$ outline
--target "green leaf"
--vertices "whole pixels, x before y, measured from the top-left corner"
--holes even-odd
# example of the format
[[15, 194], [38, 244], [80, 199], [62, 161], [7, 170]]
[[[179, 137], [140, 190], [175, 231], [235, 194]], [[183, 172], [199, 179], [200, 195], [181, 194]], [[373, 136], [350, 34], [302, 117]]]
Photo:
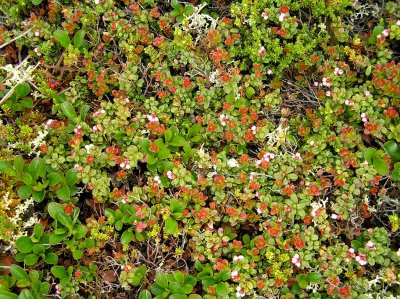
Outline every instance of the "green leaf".
[[18, 299], [35, 299], [35, 298], [32, 294], [29, 289], [23, 289], [18, 297]]
[[307, 281], [311, 282], [312, 283], [319, 283], [321, 281], [321, 277], [322, 277], [320, 273], [314, 272], [312, 272], [307, 274]]
[[82, 29], [78, 31], [77, 31], [74, 36], [74, 47], [78, 49], [79, 49], [83, 46], [84, 42], [85, 31]]
[[19, 237], [16, 242], [16, 246], [19, 252], [23, 253], [27, 253], [32, 251], [32, 248], [34, 244], [31, 239], [32, 238], [25, 236], [21, 236], [23, 237]]
[[20, 198], [22, 199], [26, 199], [31, 196], [32, 192], [32, 186], [28, 185], [23, 185], [17, 189], [17, 193]]
[[73, 258], [76, 260], [78, 260], [82, 258], [84, 253], [84, 250], [80, 249], [76, 249], [72, 251]]
[[45, 178], [46, 176], [46, 165], [43, 159], [38, 157], [35, 157], [31, 162], [29, 166], [29, 172], [34, 176], [35, 173], [38, 177]]
[[44, 229], [43, 225], [41, 223], [37, 223], [37, 225], [36, 223], [33, 229], [33, 232], [35, 236], [35, 237], [39, 238], [43, 235]]
[[175, 280], [179, 283], [182, 284], [184, 283], [184, 278], [185, 280], [184, 274], [180, 271], [176, 271], [173, 275]]
[[165, 141], [167, 142], [171, 141], [172, 137], [173, 137], [173, 133], [171, 129], [170, 128], [166, 129], [166, 130], [164, 134]]
[[31, 0], [32, 4], [37, 5], [38, 5], [44, 0]]
[[58, 260], [58, 256], [55, 253], [51, 252], [47, 254], [46, 254], [44, 259], [45, 263], [50, 264], [57, 264]]
[[52, 234], [49, 239], [49, 243], [52, 245], [55, 245], [59, 243], [65, 238], [66, 238], [68, 234], [64, 233], [65, 234]]
[[17, 98], [22, 98], [27, 96], [30, 92], [30, 85], [27, 83], [21, 83], [17, 85], [15, 89], [15, 92], [17, 96]]
[[308, 286], [308, 282], [306, 278], [306, 275], [302, 274], [300, 274], [296, 276], [296, 279], [299, 285], [302, 289], [304, 289]]
[[186, 139], [181, 136], [177, 135], [179, 136], [174, 136], [170, 143], [173, 146], [182, 146], [187, 142]]
[[181, 8], [181, 4], [177, 1], [179, 0], [171, 0], [171, 6], [175, 9], [179, 9]]
[[51, 269], [51, 273], [57, 278], [62, 279], [68, 277], [68, 274], [64, 266], [52, 266]]
[[227, 296], [228, 294], [228, 287], [227, 289], [226, 283], [222, 282], [221, 282], [219, 283], [218, 283], [216, 287], [216, 291], [219, 296]]
[[121, 236], [120, 240], [122, 245], [126, 245], [130, 243], [133, 239], [133, 233], [132, 229], [127, 229], [129, 230], [124, 231]]
[[374, 44], [377, 42], [377, 36], [382, 33], [385, 28], [381, 25], [378, 25], [374, 27], [371, 37], [367, 40], [371, 43]]
[[170, 155], [170, 151], [169, 149], [164, 147], [165, 148], [160, 148], [159, 152], [158, 153], [158, 158], [161, 160], [168, 158]]
[[4, 291], [0, 291], [0, 299], [18, 299], [18, 295], [15, 294], [10, 292]]
[[43, 190], [41, 191], [33, 191], [32, 193], [32, 197], [34, 201], [38, 202], [42, 202], [45, 196], [45, 191]]
[[72, 168], [73, 169], [69, 169], [65, 174], [65, 178], [67, 186], [68, 185], [75, 185], [78, 181], [79, 180], [77, 175], [78, 173], [78, 171], [76, 169]]
[[28, 109], [33, 107], [33, 100], [29, 98], [25, 98], [21, 100], [20, 103], [22, 107], [27, 108], [28, 108]]
[[182, 287], [180, 283], [176, 282], [171, 282], [168, 287], [170, 291], [174, 294], [178, 294], [181, 293], [181, 289]]
[[156, 277], [155, 282], [161, 287], [165, 289], [168, 287], [168, 281], [167, 276], [166, 274], [162, 272], [158, 272], [156, 275]]
[[205, 276], [207, 277], [203, 277], [201, 280], [203, 285], [207, 287], [208, 286], [212, 286], [216, 284], [216, 279], [214, 279], [214, 278], [210, 276]]
[[67, 48], [70, 44], [70, 40], [68, 32], [63, 30], [55, 30], [53, 34], [56, 40], [60, 43], [62, 47]]
[[247, 98], [249, 99], [253, 98], [252, 97], [255, 93], [255, 91], [253, 87], [247, 87], [245, 93]]
[[142, 290], [139, 294], [138, 299], [152, 299], [152, 295], [151, 295], [150, 291], [146, 290]]
[[394, 167], [391, 175], [391, 179], [394, 180], [399, 180], [400, 178], [400, 162], [398, 162], [394, 164]]
[[165, 222], [164, 228], [164, 232], [169, 235], [171, 234], [174, 235], [178, 233], [178, 224], [176, 220], [171, 217], [168, 217]]
[[68, 102], [64, 102], [61, 104], [61, 108], [65, 116], [70, 120], [75, 120], [77, 117], [75, 110], [72, 105]]
[[59, 173], [54, 172], [47, 174], [48, 184], [49, 186], [53, 186], [61, 182], [61, 175], [57, 174]]
[[154, 156], [150, 155], [147, 157], [147, 162], [150, 166], [151, 165], [155, 164], [158, 160], [158, 156]]
[[33, 181], [32, 175], [29, 173], [25, 173], [23, 174], [21, 179], [24, 184], [28, 185], [32, 185]]
[[11, 176], [15, 176], [15, 172], [12, 165], [9, 162], [5, 161], [0, 161], [0, 174], [3, 173], [7, 174]]
[[389, 171], [389, 167], [387, 163], [384, 159], [374, 159], [373, 161], [373, 165], [375, 169], [379, 174], [383, 176], [387, 175]]
[[24, 166], [24, 162], [22, 156], [17, 156], [16, 158], [15, 156], [14, 163], [14, 168], [18, 173], [22, 173], [23, 171]]
[[29, 266], [32, 266], [37, 263], [39, 257], [37, 255], [33, 254], [30, 254], [26, 255], [24, 259], [24, 263]]
[[375, 153], [377, 150], [374, 148], [367, 148], [364, 153], [364, 157], [366, 161], [370, 164], [372, 164], [372, 158]]
[[44, 245], [40, 244], [34, 244], [34, 246], [32, 248], [33, 253], [37, 255], [39, 255], [45, 252], [46, 249]]
[[188, 133], [189, 137], [191, 138], [197, 136], [200, 132], [202, 128], [201, 124], [197, 123], [195, 124], [191, 127], [189, 128]]
[[29, 277], [25, 270], [21, 267], [17, 265], [14, 264], [10, 266], [10, 271], [13, 276], [14, 277], [19, 280], [20, 279], [29, 279]]
[[202, 297], [200, 295], [196, 294], [190, 294], [188, 297], [188, 299], [202, 299]]
[[50, 202], [48, 205], [48, 210], [49, 214], [52, 218], [56, 220], [57, 218], [57, 214], [60, 213], [64, 213], [64, 209], [62, 205], [55, 202]]
[[194, 11], [194, 7], [191, 5], [187, 5], [189, 6], [185, 6], [183, 10], [183, 14], [187, 16], [191, 15], [193, 12]]
[[400, 160], [400, 146], [399, 148], [396, 142], [391, 140], [391, 141], [386, 142], [383, 146], [387, 152], [390, 156], [391, 157], [391, 161], [394, 163]]
[[172, 213], [179, 213], [183, 212], [186, 206], [186, 205], [179, 200], [175, 198], [172, 198], [170, 201], [170, 205]]
[[68, 201], [70, 198], [70, 190], [68, 186], [69, 185], [65, 185], [56, 191], [56, 193], [57, 197], [63, 201]]

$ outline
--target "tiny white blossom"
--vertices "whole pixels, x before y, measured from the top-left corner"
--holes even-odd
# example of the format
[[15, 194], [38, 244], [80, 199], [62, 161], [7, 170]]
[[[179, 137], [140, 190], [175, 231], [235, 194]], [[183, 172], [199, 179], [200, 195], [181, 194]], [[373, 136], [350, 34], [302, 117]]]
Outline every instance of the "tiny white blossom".
[[332, 219], [336, 219], [339, 217], [335, 214], [332, 214], [331, 217]]
[[268, 69], [266, 73], [269, 75], [273, 74], [272, 73], [272, 70], [270, 69]]
[[382, 33], [383, 35], [387, 37], [388, 35], [389, 37], [390, 30], [389, 29], [385, 29]]
[[286, 13], [281, 13], [279, 17], [279, 21], [281, 22], [285, 19], [286, 15]]
[[97, 6], [100, 2], [100, 0], [94, 0], [94, 2]]
[[154, 178], [154, 182], [158, 183], [156, 184], [161, 184], [161, 180], [160, 180], [159, 176], [155, 176]]
[[85, 148], [87, 152], [87, 154], [90, 154], [90, 150], [95, 146], [92, 144], [88, 144], [90, 145], [85, 145]]
[[239, 286], [235, 289], [237, 290], [236, 295], [238, 297], [243, 297], [245, 296], [245, 292], [244, 292], [242, 287], [240, 286]]
[[264, 46], [261, 46], [258, 52], [258, 56], [260, 56], [260, 57], [264, 55], [266, 52], [266, 48], [265, 50]]
[[239, 167], [239, 164], [236, 159], [232, 158], [230, 159], [229, 159], [227, 163], [229, 167], [233, 168], [235, 167]]
[[166, 174], [169, 179], [173, 179], [175, 177], [173, 173], [171, 173], [173, 172], [169, 170], [169, 172], [168, 170]]
[[370, 91], [366, 90], [364, 93], [365, 96], [369, 96], [370, 95]]
[[244, 259], [244, 256], [242, 255], [238, 255], [240, 256], [235, 256], [233, 257], [233, 261], [236, 262], [240, 261]]
[[269, 17], [267, 12], [264, 12], [260, 15], [265, 19], [263, 20], [267, 20]]

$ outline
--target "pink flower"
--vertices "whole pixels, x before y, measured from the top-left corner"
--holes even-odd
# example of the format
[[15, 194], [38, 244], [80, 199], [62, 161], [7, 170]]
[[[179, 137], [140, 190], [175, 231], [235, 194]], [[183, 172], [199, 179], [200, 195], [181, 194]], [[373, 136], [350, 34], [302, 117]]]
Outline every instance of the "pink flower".
[[286, 17], [286, 13], [281, 13], [279, 17], [279, 21], [282, 22]]
[[231, 276], [234, 281], [237, 281], [239, 277], [239, 275], [238, 271], [235, 270], [231, 272]]
[[169, 170], [169, 172], [168, 170], [166, 174], [169, 179], [174, 179], [175, 177], [176, 176], [172, 173], [173, 172]]
[[150, 122], [159, 122], [159, 120], [157, 116], [156, 117], [155, 113], [151, 113], [151, 115], [148, 115], [146, 116], [147, 118]]
[[262, 46], [261, 46], [258, 52], [258, 56], [260, 57], [264, 55], [266, 53], [266, 49]]
[[245, 296], [245, 292], [244, 292], [242, 287], [240, 286], [239, 286], [235, 289], [237, 290], [236, 295], [236, 296], [240, 297], [244, 297]]
[[357, 255], [355, 259], [359, 262], [359, 264], [363, 266], [367, 264], [366, 257], [366, 255], [361, 253], [358, 255]]
[[376, 248], [373, 241], [371, 240], [369, 240], [366, 245], [366, 248], [371, 249], [376, 249]]
[[154, 182], [158, 183], [156, 184], [161, 184], [161, 180], [160, 180], [159, 176], [155, 176], [153, 180], [154, 180]]
[[264, 12], [260, 15], [265, 19], [263, 20], [267, 20], [269, 17], [267, 12]]
[[300, 267], [301, 264], [300, 257], [298, 254], [295, 254], [292, 258], [292, 260], [291, 260], [294, 265], [298, 267]]
[[228, 118], [228, 117], [227, 115], [221, 114], [219, 118], [220, 118], [221, 124], [221, 125], [226, 126]]
[[105, 110], [103, 109], [97, 111], [92, 115], [95, 117], [100, 117], [105, 114]]
[[233, 259], [234, 262], [238, 262], [244, 259], [244, 256], [242, 255], [238, 255], [240, 256], [234, 256]]
[[134, 225], [136, 225], [136, 231], [140, 233], [147, 227], [147, 226], [148, 225], [143, 222], [138, 222]]
[[389, 29], [385, 29], [382, 33], [385, 37], [389, 36], [390, 32], [390, 30]]

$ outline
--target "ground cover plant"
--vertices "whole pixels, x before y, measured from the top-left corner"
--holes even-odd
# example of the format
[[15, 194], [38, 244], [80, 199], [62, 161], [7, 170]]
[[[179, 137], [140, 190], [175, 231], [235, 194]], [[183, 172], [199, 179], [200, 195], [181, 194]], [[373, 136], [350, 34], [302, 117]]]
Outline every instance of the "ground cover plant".
[[122, 0], [0, 0], [0, 270], [0, 298], [183, 298], [400, 298], [400, 292], [400, 5], [397, 1], [303, 0], [194, 0], [190, 1]]

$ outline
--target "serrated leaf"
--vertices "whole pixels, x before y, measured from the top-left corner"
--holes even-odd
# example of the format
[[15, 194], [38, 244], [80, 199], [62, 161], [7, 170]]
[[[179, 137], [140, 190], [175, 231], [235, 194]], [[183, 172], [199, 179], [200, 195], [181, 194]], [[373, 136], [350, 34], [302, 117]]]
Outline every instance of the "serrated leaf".
[[55, 31], [54, 31], [53, 35], [57, 41], [61, 44], [62, 47], [67, 48], [70, 44], [70, 40], [68, 32], [63, 30], [57, 30]]

